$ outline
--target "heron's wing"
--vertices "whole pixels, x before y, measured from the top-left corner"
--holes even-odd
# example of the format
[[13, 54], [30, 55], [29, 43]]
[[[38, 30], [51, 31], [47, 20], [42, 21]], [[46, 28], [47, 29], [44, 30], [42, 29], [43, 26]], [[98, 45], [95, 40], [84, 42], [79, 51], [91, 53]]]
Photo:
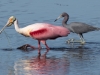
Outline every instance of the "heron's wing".
[[85, 33], [91, 31], [97, 30], [99, 28], [95, 27], [94, 27], [90, 25], [83, 23], [77, 22], [73, 22], [75, 23], [71, 23], [70, 25], [73, 30], [73, 32], [78, 33], [78, 34], [81, 33]]

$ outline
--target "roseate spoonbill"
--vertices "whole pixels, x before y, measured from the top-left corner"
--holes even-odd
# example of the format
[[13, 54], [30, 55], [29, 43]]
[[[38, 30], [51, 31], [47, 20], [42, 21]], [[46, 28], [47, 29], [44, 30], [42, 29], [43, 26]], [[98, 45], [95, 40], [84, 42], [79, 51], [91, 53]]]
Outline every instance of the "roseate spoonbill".
[[[55, 39], [59, 37], [61, 37], [68, 36], [68, 35], [70, 32], [68, 29], [61, 26], [56, 26], [51, 24], [45, 23], [37, 23], [29, 25], [23, 28], [19, 28], [18, 21], [14, 16], [11, 16], [8, 20], [7, 24], [5, 25], [1, 31], [2, 32], [3, 31], [5, 27], [12, 26], [10, 25], [14, 24], [15, 28], [16, 31], [21, 34], [27, 37], [30, 37], [34, 39], [38, 40], [38, 48], [41, 49], [40, 42], [44, 44], [45, 45], [48, 50], [49, 48], [47, 44], [46, 45], [46, 40], [51, 39]], [[29, 46], [33, 48], [35, 48], [33, 46], [29, 45], [26, 46], [30, 47]]]
[[91, 31], [100, 30], [100, 28], [96, 27], [94, 27], [90, 25], [84, 23], [78, 22], [73, 22], [69, 24], [67, 24], [67, 22], [69, 19], [69, 15], [65, 12], [64, 12], [54, 21], [56, 21], [61, 18], [64, 17], [63, 22], [62, 20], [62, 25], [70, 30], [70, 32], [72, 32], [78, 34], [80, 36], [80, 40], [81, 44], [85, 44], [84, 38], [83, 37], [83, 33], [86, 33]]

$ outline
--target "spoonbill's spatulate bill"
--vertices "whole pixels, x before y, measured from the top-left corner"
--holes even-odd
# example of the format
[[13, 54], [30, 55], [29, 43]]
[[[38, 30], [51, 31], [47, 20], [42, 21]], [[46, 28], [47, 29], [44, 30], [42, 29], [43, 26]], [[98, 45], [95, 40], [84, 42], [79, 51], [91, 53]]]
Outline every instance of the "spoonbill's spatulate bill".
[[[45, 45], [47, 49], [50, 49], [46, 43], [46, 40], [51, 39], [55, 39], [59, 37], [63, 37], [68, 36], [68, 35], [70, 32], [67, 28], [60, 26], [56, 26], [51, 24], [45, 23], [38, 23], [32, 24], [22, 28], [19, 28], [18, 21], [14, 16], [11, 16], [8, 21], [6, 25], [4, 27], [1, 31], [1, 33], [3, 29], [4, 30], [5, 27], [8, 27], [12, 25], [13, 23], [15, 27], [15, 29], [16, 31], [21, 34], [27, 37], [30, 37], [34, 39], [38, 40], [38, 48], [41, 49], [40, 42], [41, 42]], [[29, 46], [33, 47], [30, 45], [29, 45]]]
[[69, 19], [69, 15], [65, 12], [61, 14], [55, 21], [56, 21], [61, 18], [64, 17], [63, 22], [62, 20], [62, 24], [66, 29], [67, 27], [70, 31], [71, 32], [78, 34], [80, 36], [80, 40], [83, 45], [85, 42], [83, 37], [83, 33], [86, 33], [91, 31], [100, 30], [100, 28], [96, 27], [94, 27], [90, 25], [84, 23], [78, 22], [73, 22], [69, 24], [67, 24], [67, 22]]

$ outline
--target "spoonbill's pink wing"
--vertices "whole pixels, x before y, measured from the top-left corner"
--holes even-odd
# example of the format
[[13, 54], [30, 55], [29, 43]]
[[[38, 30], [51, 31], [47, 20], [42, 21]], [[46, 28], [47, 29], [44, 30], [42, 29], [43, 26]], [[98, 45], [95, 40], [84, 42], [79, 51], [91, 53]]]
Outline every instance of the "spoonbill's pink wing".
[[33, 37], [35, 39], [41, 40], [54, 39], [59, 37], [63, 37], [68, 35], [69, 34], [69, 30], [66, 28], [60, 26], [56, 26], [44, 23], [42, 23], [38, 25], [37, 26], [35, 31], [35, 27], [30, 33], [31, 37]]

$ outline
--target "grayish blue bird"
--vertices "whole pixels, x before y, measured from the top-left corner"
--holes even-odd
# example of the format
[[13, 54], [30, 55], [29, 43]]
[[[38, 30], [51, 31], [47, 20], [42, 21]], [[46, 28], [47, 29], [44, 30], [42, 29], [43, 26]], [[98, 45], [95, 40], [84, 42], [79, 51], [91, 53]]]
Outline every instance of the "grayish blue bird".
[[81, 44], [85, 44], [84, 38], [83, 37], [83, 33], [86, 33], [91, 31], [100, 30], [100, 28], [96, 27], [94, 27], [90, 25], [84, 23], [78, 22], [73, 22], [69, 24], [67, 24], [67, 22], [69, 19], [69, 15], [65, 12], [64, 12], [54, 21], [56, 21], [61, 18], [64, 17], [63, 22], [62, 20], [62, 25], [70, 30], [70, 32], [72, 32], [78, 34], [80, 36], [80, 40]]

